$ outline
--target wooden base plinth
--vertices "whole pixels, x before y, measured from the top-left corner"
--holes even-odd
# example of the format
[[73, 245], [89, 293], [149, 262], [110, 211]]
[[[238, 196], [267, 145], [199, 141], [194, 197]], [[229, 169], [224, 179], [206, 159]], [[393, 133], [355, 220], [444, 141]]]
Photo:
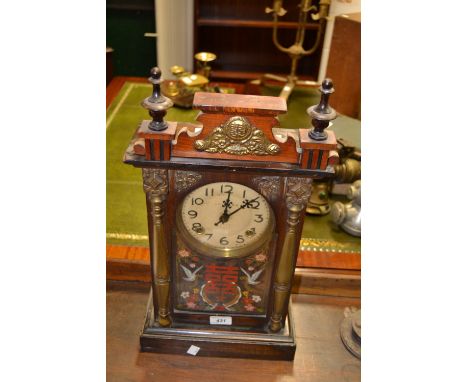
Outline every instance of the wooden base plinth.
[[144, 327], [140, 336], [141, 351], [146, 352], [167, 353], [171, 354], [188, 355], [187, 351], [193, 345], [199, 348], [197, 356], [262, 359], [267, 360], [294, 360], [296, 345], [294, 330], [290, 307], [284, 330], [278, 333], [262, 333], [250, 331], [240, 331], [230, 327], [227, 331], [218, 326], [214, 329], [192, 325], [175, 325], [169, 328], [164, 328], [155, 323], [151, 296], [150, 294]]

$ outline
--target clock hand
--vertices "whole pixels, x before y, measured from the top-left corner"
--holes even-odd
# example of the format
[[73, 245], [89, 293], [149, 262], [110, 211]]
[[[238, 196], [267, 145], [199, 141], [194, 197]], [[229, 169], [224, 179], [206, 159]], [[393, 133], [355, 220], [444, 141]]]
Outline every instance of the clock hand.
[[229, 191], [228, 194], [228, 199], [223, 202], [224, 208], [223, 214], [220, 217], [217, 223], [215, 223], [215, 226], [219, 225], [221, 223], [223, 224], [228, 221], [229, 216], [228, 212], [230, 201], [231, 191]]
[[223, 213], [220, 217], [218, 221], [214, 225], [216, 226], [220, 224], [221, 223], [223, 224], [228, 221], [229, 217], [229, 215]]
[[228, 193], [228, 197], [227, 200], [224, 201], [225, 206], [224, 210], [223, 215], [227, 215], [228, 213], [228, 208], [230, 208], [230, 205], [229, 207], [231, 192], [233, 191], [229, 191]]
[[228, 218], [240, 210], [246, 208], [250, 208], [250, 204], [255, 201], [260, 197], [258, 195], [256, 198], [246, 201], [242, 202], [244, 203], [239, 208], [232, 212], [227, 215]]
[[260, 197], [258, 195], [256, 198], [249, 200], [244, 201], [242, 205], [239, 208], [228, 214], [224, 214], [222, 215], [217, 223], [215, 223], [216, 226], [221, 223], [223, 224], [227, 222], [232, 215], [236, 213], [240, 210], [246, 208], [250, 208], [250, 204], [255, 201]]

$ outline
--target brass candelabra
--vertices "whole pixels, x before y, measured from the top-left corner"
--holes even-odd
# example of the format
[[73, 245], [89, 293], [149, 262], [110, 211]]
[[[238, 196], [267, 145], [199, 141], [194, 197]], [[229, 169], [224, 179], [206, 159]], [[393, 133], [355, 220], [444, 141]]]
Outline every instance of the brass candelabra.
[[[280, 44], [278, 40], [278, 18], [285, 15], [287, 12], [282, 6], [283, 0], [274, 0], [272, 8], [268, 7], [265, 10], [266, 13], [272, 13], [273, 17], [273, 43], [280, 51], [288, 54], [292, 60], [290, 74], [286, 77], [279, 76], [272, 74], [267, 74], [263, 75], [259, 82], [263, 84], [266, 78], [282, 82], [286, 82], [280, 94], [281, 97], [287, 100], [296, 85], [319, 86], [318, 82], [314, 81], [299, 80], [296, 74], [298, 61], [303, 57], [313, 54], [319, 46], [324, 32], [328, 15], [331, 0], [320, 0], [318, 11], [316, 6], [311, 5], [312, 0], [300, 0], [299, 9], [300, 7], [297, 31], [294, 43], [288, 48]], [[319, 23], [319, 27], [315, 41], [312, 47], [306, 51], [303, 46], [307, 21], [309, 13], [311, 18]]]

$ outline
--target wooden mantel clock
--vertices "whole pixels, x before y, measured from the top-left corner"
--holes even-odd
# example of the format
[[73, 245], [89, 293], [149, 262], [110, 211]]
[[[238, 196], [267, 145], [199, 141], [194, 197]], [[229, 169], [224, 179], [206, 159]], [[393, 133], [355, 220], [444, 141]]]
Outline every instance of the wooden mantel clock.
[[321, 86], [322, 97], [320, 103], [308, 109], [314, 129], [280, 129], [277, 114], [288, 112], [285, 100], [277, 97], [196, 92], [192, 106], [200, 111], [195, 124], [165, 121], [164, 116], [173, 103], [160, 93], [161, 71], [153, 67], [149, 80], [153, 85], [153, 94], [141, 103], [148, 109], [152, 118], [141, 123], [125, 154], [124, 162], [143, 169], [143, 189], [146, 195], [152, 277], [152, 288], [145, 322], [140, 338], [141, 350], [181, 354], [193, 351], [198, 355], [293, 360], [296, 346], [293, 319], [290, 307], [290, 294], [306, 205], [311, 191], [311, 179], [333, 176], [332, 166], [338, 160], [334, 132], [324, 130], [337, 113], [328, 106], [328, 97], [334, 91], [331, 81], [325, 80]]

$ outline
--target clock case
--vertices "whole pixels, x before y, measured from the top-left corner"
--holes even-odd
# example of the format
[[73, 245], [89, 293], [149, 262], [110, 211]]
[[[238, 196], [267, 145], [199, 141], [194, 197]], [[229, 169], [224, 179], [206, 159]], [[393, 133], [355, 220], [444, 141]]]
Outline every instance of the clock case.
[[[312, 179], [321, 179], [333, 176], [333, 166], [338, 160], [335, 135], [330, 131], [326, 140], [315, 141], [308, 136], [308, 129], [289, 130], [279, 128], [278, 114], [288, 112], [285, 100], [278, 97], [208, 93], [195, 93], [193, 107], [201, 111], [195, 124], [184, 122], [164, 122], [167, 126], [163, 131], [155, 131], [149, 127], [157, 118], [159, 123], [163, 119], [150, 109], [154, 121], [142, 121], [129, 145], [124, 157], [124, 162], [143, 169], [143, 189], [146, 194], [152, 285], [144, 325], [140, 337], [141, 351], [186, 354], [191, 345], [198, 346], [198, 356], [245, 357], [249, 358], [293, 360], [296, 347], [290, 295], [306, 205], [310, 195]], [[182, 312], [174, 308], [175, 295], [176, 237], [175, 223], [177, 208], [187, 194], [202, 185], [222, 181], [237, 183], [250, 187], [265, 197], [273, 209], [276, 222], [275, 231], [269, 246], [270, 272], [264, 275], [267, 301], [266, 310], [263, 315], [231, 314], [224, 312]], [[211, 325], [209, 319], [214, 316], [232, 316], [232, 325]], [[148, 104], [149, 97], [142, 104]]]

